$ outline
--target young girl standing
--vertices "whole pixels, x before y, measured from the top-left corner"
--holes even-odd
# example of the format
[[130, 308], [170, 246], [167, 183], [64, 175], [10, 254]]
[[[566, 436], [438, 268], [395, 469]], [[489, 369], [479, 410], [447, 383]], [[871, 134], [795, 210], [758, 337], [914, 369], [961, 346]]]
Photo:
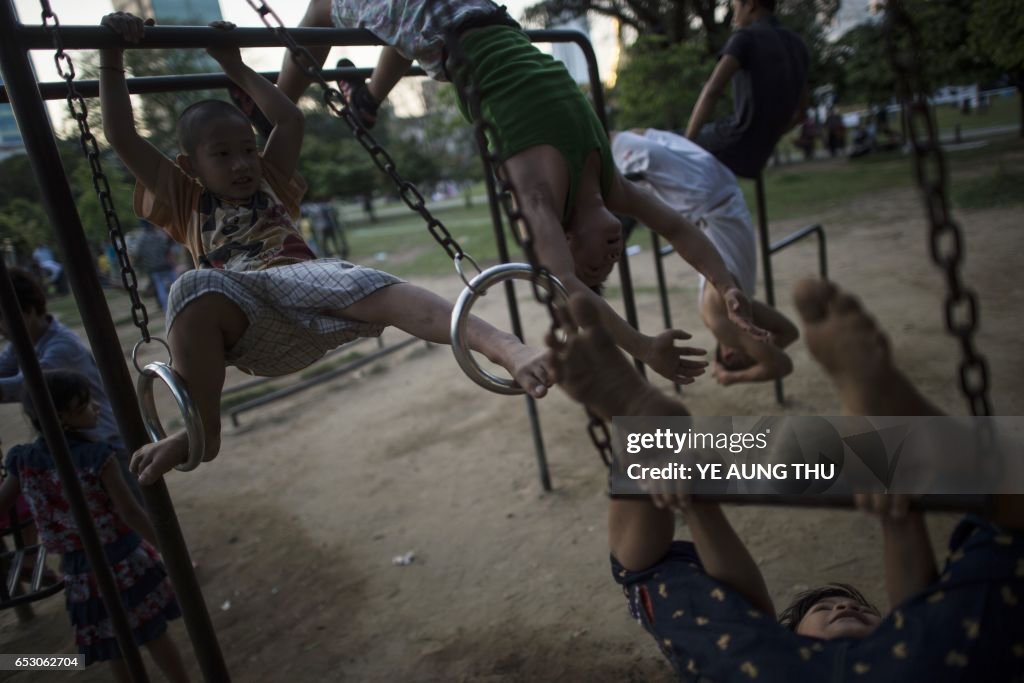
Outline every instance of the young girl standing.
[[[117, 584], [137, 644], [145, 645], [169, 681], [189, 681], [178, 649], [167, 631], [167, 621], [181, 615], [165, 570], [154, 547], [155, 535], [152, 525], [131, 492], [116, 461], [111, 446], [88, 439], [82, 433], [97, 426], [98, 406], [92, 399], [87, 378], [70, 371], [52, 371], [45, 374], [47, 386], [60, 419], [86, 502]], [[0, 487], [0, 510], [7, 510], [22, 493], [36, 522], [40, 541], [50, 553], [61, 553], [67, 610], [76, 634], [76, 641], [87, 666], [98, 661], [109, 661], [116, 680], [130, 680], [74, 520], [53, 459], [42, 436], [33, 443], [13, 447], [4, 461], [8, 476]], [[24, 406], [31, 423], [40, 430], [36, 412], [26, 398]]]

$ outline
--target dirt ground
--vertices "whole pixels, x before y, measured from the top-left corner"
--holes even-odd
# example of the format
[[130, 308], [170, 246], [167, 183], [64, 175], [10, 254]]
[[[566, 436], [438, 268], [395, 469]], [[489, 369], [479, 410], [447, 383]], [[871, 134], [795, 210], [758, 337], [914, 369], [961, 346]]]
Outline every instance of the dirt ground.
[[[523, 399], [488, 394], [462, 376], [447, 348], [415, 345], [356, 377], [329, 383], [243, 416], [242, 427], [227, 432], [221, 456], [192, 474], [172, 473], [168, 481], [228, 667], [236, 681], [398, 680], [405, 681], [669, 681], [672, 674], [648, 636], [630, 618], [620, 591], [610, 577], [605, 530], [605, 474], [588, 439], [582, 410], [556, 391], [539, 405], [554, 491], [541, 491]], [[898, 362], [925, 393], [950, 413], [966, 412], [956, 377], [959, 347], [943, 330], [943, 280], [928, 258], [921, 207], [911, 190], [895, 190], [813, 217], [828, 229], [830, 276], [860, 295], [890, 334]], [[878, 524], [855, 513], [736, 507], [728, 514], [752, 549], [778, 605], [799, 590], [826, 580], [854, 582], [884, 606]], [[977, 343], [990, 362], [993, 404], [1000, 415], [1024, 414], [1021, 305], [1024, 295], [1020, 274], [1024, 237], [1019, 207], [960, 213], [967, 251], [965, 279], [980, 295], [982, 327]], [[839, 404], [825, 376], [797, 341], [785, 406], [776, 406], [771, 385], [722, 388], [706, 377], [684, 391], [685, 401], [696, 414], [838, 414]], [[20, 626], [9, 611], [0, 615], [0, 652], [70, 652], [71, 642], [61, 597], [36, 604], [36, 620]], [[696, 275], [677, 258], [667, 261], [675, 322], [707, 347], [711, 341], [695, 313]], [[816, 255], [811, 245], [792, 248], [773, 260], [782, 311], [795, 316], [788, 294], [797, 279], [815, 272]], [[661, 326], [649, 245], [632, 262], [642, 329], [652, 332]], [[5, 675], [12, 680], [99, 681], [108, 678], [103, 666], [83, 673]], [[3, 405], [0, 418], [5, 446], [27, 436], [24, 422], [12, 407]], [[543, 311], [529, 300], [524, 286], [519, 299], [536, 341], [544, 324]], [[504, 299], [498, 294], [481, 300], [479, 311], [504, 326]], [[930, 521], [939, 554], [954, 518], [938, 515]], [[454, 299], [459, 283], [450, 277], [422, 283]], [[772, 225], [776, 238], [808, 222], [796, 220]], [[184, 627], [178, 622], [171, 632], [191, 657]], [[396, 567], [392, 557], [414, 551], [414, 563]], [[126, 327], [121, 334], [128, 349], [133, 335]], [[389, 330], [386, 341], [402, 338]]]

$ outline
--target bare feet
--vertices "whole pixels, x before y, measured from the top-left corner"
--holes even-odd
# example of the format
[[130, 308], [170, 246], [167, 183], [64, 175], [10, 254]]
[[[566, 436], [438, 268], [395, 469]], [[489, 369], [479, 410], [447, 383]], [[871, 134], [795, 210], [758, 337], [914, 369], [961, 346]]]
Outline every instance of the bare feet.
[[904, 375], [893, 366], [887, 338], [874, 321], [862, 308], [858, 300], [829, 282], [820, 280], [803, 280], [794, 289], [794, 301], [804, 324], [804, 335], [809, 350], [835, 382], [845, 413], [851, 415], [889, 415], [893, 416], [940, 415], [940, 411], [922, 397]]
[[546, 352], [539, 349], [521, 344], [517, 341], [516, 348], [510, 351], [507, 361], [502, 364], [511, 374], [520, 387], [535, 398], [541, 398], [547, 394], [547, 388], [552, 385], [546, 364]]
[[187, 461], [188, 455], [188, 441], [186, 433], [182, 432], [139, 448], [133, 455], [129, 467], [130, 471], [137, 475], [140, 483], [146, 485], [151, 484], [176, 466]]

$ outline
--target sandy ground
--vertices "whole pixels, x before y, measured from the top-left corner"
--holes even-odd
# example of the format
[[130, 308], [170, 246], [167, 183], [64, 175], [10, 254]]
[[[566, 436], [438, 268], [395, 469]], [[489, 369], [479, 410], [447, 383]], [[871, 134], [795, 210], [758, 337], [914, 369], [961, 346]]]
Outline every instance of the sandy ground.
[[[647, 635], [629, 617], [620, 591], [610, 578], [605, 530], [605, 476], [586, 434], [583, 412], [557, 391], [539, 405], [554, 491], [541, 491], [523, 399], [490, 395], [462, 377], [447, 348], [415, 346], [356, 377], [338, 380], [243, 416], [243, 427], [227, 433], [221, 457], [192, 474], [172, 473], [169, 483], [228, 666], [237, 681], [391, 680], [508, 681], [668, 681], [672, 675]], [[891, 335], [898, 362], [929, 397], [950, 412], [966, 412], [956, 381], [957, 344], [944, 333], [941, 305], [944, 283], [928, 259], [920, 206], [911, 190], [897, 190], [815, 217], [828, 228], [831, 277], [861, 295]], [[884, 606], [879, 536], [874, 520], [853, 513], [736, 507], [728, 513], [758, 559], [777, 604], [786, 602], [796, 591], [826, 580], [852, 581]], [[967, 250], [966, 281], [979, 292], [983, 323], [977, 342], [991, 364], [993, 402], [999, 414], [1024, 414], [1024, 364], [1017, 344], [1022, 332], [1020, 262], [1024, 244], [1019, 207], [961, 213]], [[827, 380], [798, 341], [792, 353], [796, 368], [786, 383], [787, 403], [778, 407], [770, 385], [722, 388], [706, 378], [684, 391], [689, 408], [701, 414], [836, 414], [840, 406]], [[59, 652], [71, 649], [68, 625], [60, 597], [36, 604], [36, 620], [20, 626], [9, 611], [0, 615], [0, 652]], [[675, 323], [709, 345], [695, 312], [696, 277], [680, 260], [667, 261]], [[814, 274], [816, 257], [810, 244], [775, 257], [775, 275], [783, 312], [794, 315], [788, 294], [797, 278]], [[649, 247], [632, 260], [643, 330], [661, 327]], [[13, 680], [106, 681], [104, 667], [80, 673], [6, 675]], [[13, 408], [4, 405], [0, 417], [5, 444], [25, 437], [24, 424]], [[544, 325], [543, 311], [520, 290], [522, 307], [536, 341]], [[505, 325], [504, 301], [499, 295], [483, 299], [479, 311]], [[940, 552], [954, 518], [938, 515], [929, 521]], [[453, 298], [459, 283], [451, 277], [423, 283]], [[786, 221], [772, 226], [777, 238], [807, 221]], [[190, 657], [186, 632], [179, 622], [171, 631]], [[392, 557], [413, 550], [414, 564], [395, 567]], [[127, 347], [132, 331], [121, 331]]]

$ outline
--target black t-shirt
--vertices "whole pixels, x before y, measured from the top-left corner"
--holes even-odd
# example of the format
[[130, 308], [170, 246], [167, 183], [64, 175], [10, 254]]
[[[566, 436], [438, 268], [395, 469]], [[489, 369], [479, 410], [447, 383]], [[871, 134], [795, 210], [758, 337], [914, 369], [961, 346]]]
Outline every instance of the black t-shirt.
[[807, 78], [809, 54], [801, 38], [795, 33], [782, 27], [776, 17], [769, 16], [735, 32], [724, 47], [722, 55], [731, 55], [740, 63], [740, 69], [732, 79], [734, 112], [726, 118], [704, 125], [695, 141], [710, 152], [740, 177], [754, 177], [762, 170], [778, 140], [787, 130], [799, 105]]

